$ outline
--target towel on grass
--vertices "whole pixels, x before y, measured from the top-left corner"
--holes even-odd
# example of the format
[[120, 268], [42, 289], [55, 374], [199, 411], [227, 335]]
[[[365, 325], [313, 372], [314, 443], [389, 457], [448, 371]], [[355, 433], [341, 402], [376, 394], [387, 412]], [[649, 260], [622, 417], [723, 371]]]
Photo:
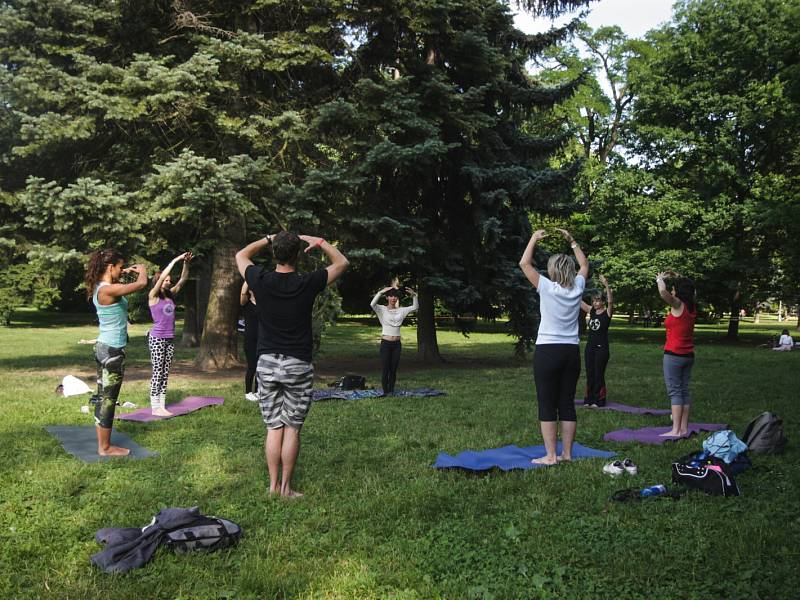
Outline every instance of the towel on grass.
[[[473, 471], [483, 471], [496, 468], [506, 471], [514, 469], [532, 469], [547, 466], [531, 463], [532, 459], [544, 456], [546, 452], [543, 445], [525, 447], [521, 448], [515, 445], [509, 445], [504, 447], [477, 451], [465, 451], [453, 456], [443, 452], [438, 455], [433, 466], [439, 469], [448, 469], [455, 468]], [[592, 458], [596, 457], [607, 458], [613, 457], [617, 453], [590, 448], [574, 442], [572, 455], [573, 459]], [[560, 455], [562, 444], [558, 442], [557, 451]]]
[[[332, 399], [351, 400], [355, 400], [369, 398], [383, 397], [383, 392], [381, 389], [369, 390], [355, 390], [317, 389], [313, 391], [313, 400], [316, 401]], [[429, 388], [417, 388], [408, 390], [398, 390], [394, 392], [393, 396], [398, 397], [428, 397], [445, 395], [445, 392]]]

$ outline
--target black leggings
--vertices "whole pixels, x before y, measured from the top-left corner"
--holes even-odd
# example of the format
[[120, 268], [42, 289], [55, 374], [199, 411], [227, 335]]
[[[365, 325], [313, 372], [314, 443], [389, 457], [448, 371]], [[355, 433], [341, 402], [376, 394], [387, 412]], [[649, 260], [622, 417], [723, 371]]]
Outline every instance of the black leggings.
[[400, 360], [401, 350], [401, 340], [391, 341], [382, 339], [380, 346], [380, 355], [382, 367], [382, 387], [384, 394], [394, 393], [398, 365]]
[[251, 393], [257, 386], [257, 381], [255, 378], [258, 359], [258, 354], [257, 349], [258, 339], [256, 338], [251, 339], [245, 338], [244, 343], [244, 350], [247, 362], [247, 368], [245, 376], [245, 393]]
[[536, 346], [534, 357], [534, 376], [536, 387], [540, 421], [576, 421], [576, 414], [574, 401], [576, 388], [581, 369], [579, 346], [571, 344], [545, 344]]
[[584, 400], [584, 404], [595, 404], [599, 406], [605, 406], [606, 402], [606, 393], [605, 372], [610, 356], [609, 349], [605, 347], [601, 347], [587, 344], [585, 351], [585, 362], [587, 383], [586, 394]]

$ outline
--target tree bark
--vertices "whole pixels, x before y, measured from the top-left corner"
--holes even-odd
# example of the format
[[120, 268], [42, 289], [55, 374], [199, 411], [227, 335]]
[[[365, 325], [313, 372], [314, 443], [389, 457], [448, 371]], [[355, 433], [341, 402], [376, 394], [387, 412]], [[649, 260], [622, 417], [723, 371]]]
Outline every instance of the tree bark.
[[737, 340], [740, 320], [740, 310], [741, 308], [739, 291], [737, 291], [733, 296], [731, 300], [731, 316], [729, 322], [728, 330], [726, 335], [726, 339], [733, 341]]
[[211, 284], [208, 305], [199, 349], [195, 361], [195, 366], [204, 371], [211, 371], [230, 368], [242, 364], [238, 361], [236, 326], [239, 304], [238, 300], [241, 281], [235, 262], [235, 254], [238, 249], [230, 237], [218, 241], [214, 249], [210, 279]]
[[183, 330], [181, 340], [181, 346], [185, 348], [190, 348], [195, 347], [199, 344], [200, 332], [198, 310], [198, 284], [196, 280], [189, 281], [184, 290], [185, 309]]
[[417, 355], [420, 360], [427, 363], [442, 362], [442, 358], [438, 346], [435, 318], [435, 298], [431, 290], [425, 286], [421, 286], [419, 293], [419, 305], [417, 323], [417, 338], [418, 350]]

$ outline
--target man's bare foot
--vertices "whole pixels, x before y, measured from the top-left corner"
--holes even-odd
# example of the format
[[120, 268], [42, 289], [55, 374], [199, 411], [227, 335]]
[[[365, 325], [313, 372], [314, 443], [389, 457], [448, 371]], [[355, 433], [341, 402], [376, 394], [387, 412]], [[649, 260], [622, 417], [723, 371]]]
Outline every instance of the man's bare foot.
[[304, 496], [305, 495], [292, 489], [284, 491], [281, 492], [281, 496], [286, 499], [296, 499], [300, 498]]
[[130, 449], [111, 445], [105, 450], [98, 448], [98, 454], [102, 456], [125, 456], [130, 453]]
[[661, 437], [682, 437], [680, 436], [684, 435], [677, 431], [671, 430], [669, 431], [658, 435]]
[[164, 417], [171, 416], [173, 414], [164, 408], [157, 408], [151, 410], [151, 414], [155, 416], [160, 416]]
[[686, 436], [688, 433], [687, 429], [679, 432], [679, 436], [682, 437]]
[[546, 456], [530, 460], [532, 464], [539, 464], [549, 466], [555, 465], [558, 461], [557, 457], [550, 458]]
[[569, 456], [560, 455], [556, 457], [557, 462], [568, 462], [572, 460], [570, 456]]

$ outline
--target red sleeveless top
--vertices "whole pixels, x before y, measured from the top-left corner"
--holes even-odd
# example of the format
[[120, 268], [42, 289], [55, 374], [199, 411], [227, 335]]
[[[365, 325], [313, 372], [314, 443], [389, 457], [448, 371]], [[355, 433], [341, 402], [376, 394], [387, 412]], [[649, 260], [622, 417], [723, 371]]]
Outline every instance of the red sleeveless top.
[[680, 317], [675, 317], [670, 310], [664, 324], [666, 329], [666, 342], [664, 348], [665, 352], [669, 352], [679, 355], [685, 355], [692, 354], [694, 350], [693, 335], [694, 323], [695, 325], [696, 312], [690, 312], [684, 303], [683, 311]]

